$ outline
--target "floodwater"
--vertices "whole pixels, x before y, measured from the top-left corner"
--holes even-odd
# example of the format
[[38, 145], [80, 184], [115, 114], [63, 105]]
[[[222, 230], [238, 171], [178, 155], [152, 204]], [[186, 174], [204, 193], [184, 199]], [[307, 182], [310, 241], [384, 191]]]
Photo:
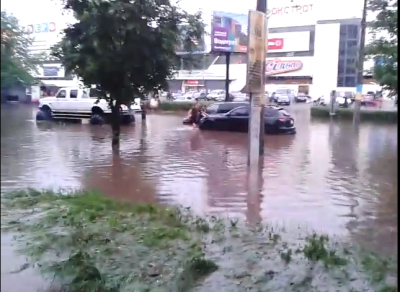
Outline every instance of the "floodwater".
[[[397, 253], [397, 126], [364, 124], [356, 131], [350, 123], [343, 123], [310, 120], [308, 105], [294, 105], [288, 108], [295, 118], [298, 134], [291, 136], [265, 136], [265, 153], [263, 166], [256, 178], [249, 178], [246, 165], [247, 159], [247, 134], [238, 133], [204, 132], [181, 125], [182, 116], [172, 115], [149, 115], [146, 124], [142, 126], [139, 116], [136, 125], [122, 128], [120, 156], [112, 155], [109, 126], [98, 127], [82, 124], [36, 124], [34, 119], [36, 108], [23, 105], [8, 105], [1, 108], [1, 192], [22, 188], [47, 188], [62, 189], [93, 188], [98, 189], [112, 197], [152, 202], [190, 206], [195, 212], [239, 217], [253, 221], [261, 220], [280, 224], [297, 225], [345, 237], [382, 252]], [[29, 274], [7, 274], [18, 261], [9, 254], [9, 238], [2, 236], [2, 292], [26, 291], [32, 280]]]

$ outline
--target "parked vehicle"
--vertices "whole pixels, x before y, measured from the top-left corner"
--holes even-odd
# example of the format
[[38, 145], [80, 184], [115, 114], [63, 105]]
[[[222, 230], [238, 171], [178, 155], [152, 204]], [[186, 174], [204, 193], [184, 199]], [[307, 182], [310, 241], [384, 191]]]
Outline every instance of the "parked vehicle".
[[[39, 110], [36, 116], [36, 120], [49, 120], [53, 119], [74, 120], [89, 119], [91, 124], [103, 124], [108, 120], [111, 114], [111, 110], [106, 100], [95, 97], [90, 97], [86, 90], [75, 87], [70, 87], [68, 88], [63, 88], [59, 89], [55, 96], [41, 98], [39, 101]], [[121, 105], [121, 117], [122, 123], [127, 124], [133, 123], [135, 119], [133, 114], [134, 110], [125, 105]], [[140, 109], [140, 102], [138, 106]]]
[[195, 102], [194, 93], [192, 92], [188, 92], [190, 93], [185, 93], [185, 94], [180, 96], [176, 96], [176, 99], [175, 97], [174, 102]]
[[306, 103], [308, 99], [309, 101], [311, 98], [311, 97], [303, 93], [298, 93], [298, 94], [295, 98], [295, 102], [298, 103], [302, 103], [302, 102]]
[[274, 99], [277, 104], [283, 104], [290, 105], [291, 101], [293, 101], [295, 96], [294, 90], [289, 88], [280, 88], [275, 91]]
[[206, 92], [202, 91], [200, 92], [196, 92], [193, 94], [193, 98], [198, 101], [205, 101], [207, 100], [207, 96]]
[[[207, 96], [207, 100], [212, 101], [225, 101], [226, 95], [226, 91], [224, 90], [212, 90]], [[233, 100], [234, 98], [234, 97], [231, 93], [230, 96], [229, 100]]]
[[276, 97], [276, 101], [277, 105], [290, 105], [291, 103], [290, 97], [287, 95], [279, 95]]
[[[247, 132], [248, 130], [249, 122], [250, 106], [246, 105], [235, 108], [227, 113], [211, 114], [201, 119], [199, 126], [200, 130], [213, 130], [226, 131]], [[265, 109], [264, 119], [265, 133], [277, 134], [280, 133], [292, 134], [296, 133], [296, 129], [294, 125], [294, 120], [283, 108], [274, 106], [267, 106]]]
[[238, 92], [231, 92], [231, 94], [229, 95], [233, 96], [233, 101], [235, 101], [240, 102], [249, 101], [249, 97], [246, 93]]
[[[210, 115], [213, 114], [220, 114], [227, 113], [233, 109], [242, 106], [247, 106], [250, 104], [247, 102], [217, 102], [208, 106], [206, 110], [206, 114]], [[183, 119], [183, 124], [191, 124], [191, 123], [188, 117], [187, 117]]]

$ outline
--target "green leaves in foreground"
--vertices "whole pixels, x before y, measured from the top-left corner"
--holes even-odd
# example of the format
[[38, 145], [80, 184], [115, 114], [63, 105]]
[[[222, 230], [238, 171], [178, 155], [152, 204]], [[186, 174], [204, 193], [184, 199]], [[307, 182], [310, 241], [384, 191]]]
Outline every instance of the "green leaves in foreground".
[[251, 291], [331, 291], [397, 291], [397, 281], [388, 273], [392, 268], [390, 261], [383, 261], [372, 255], [362, 256], [353, 247], [333, 242], [325, 236], [314, 234], [304, 237], [294, 231], [289, 232], [271, 227], [242, 225], [236, 220], [224, 221], [215, 217], [203, 218], [193, 216], [188, 210], [112, 200], [90, 191], [67, 194], [29, 190], [2, 195], [2, 228], [17, 231], [22, 248], [21, 252], [29, 257], [32, 263], [37, 265], [45, 275], [56, 278], [67, 291], [101, 292], [122, 291], [182, 292], [189, 291], [230, 291], [234, 292]]

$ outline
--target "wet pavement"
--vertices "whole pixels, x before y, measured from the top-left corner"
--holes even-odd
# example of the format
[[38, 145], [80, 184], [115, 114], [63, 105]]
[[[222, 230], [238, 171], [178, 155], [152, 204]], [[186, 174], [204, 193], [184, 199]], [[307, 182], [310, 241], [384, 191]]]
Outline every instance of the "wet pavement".
[[[96, 127], [85, 124], [36, 124], [34, 118], [36, 110], [32, 107], [21, 105], [8, 105], [1, 108], [1, 190], [4, 192], [20, 188], [46, 188], [61, 189], [94, 188], [117, 198], [190, 206], [197, 213], [212, 213], [243, 218], [253, 221], [262, 220], [278, 224], [297, 225], [349, 238], [382, 252], [397, 253], [397, 126], [362, 124], [357, 132], [350, 123], [333, 123], [310, 119], [308, 105], [293, 105], [287, 109], [294, 116], [298, 134], [292, 136], [265, 136], [265, 154], [263, 167], [256, 177], [249, 178], [246, 167], [247, 155], [247, 135], [240, 133], [204, 132], [181, 125], [182, 116], [170, 115], [149, 115], [145, 126], [139, 120], [136, 125], [123, 128], [121, 139], [121, 152], [119, 156], [112, 155], [110, 130], [108, 126]], [[19, 292], [15, 280], [24, 287], [32, 281], [29, 271], [9, 275], [10, 267], [21, 261], [15, 260], [10, 264], [9, 238], [2, 236], [2, 292]], [[36, 287], [42, 284], [31, 284]]]

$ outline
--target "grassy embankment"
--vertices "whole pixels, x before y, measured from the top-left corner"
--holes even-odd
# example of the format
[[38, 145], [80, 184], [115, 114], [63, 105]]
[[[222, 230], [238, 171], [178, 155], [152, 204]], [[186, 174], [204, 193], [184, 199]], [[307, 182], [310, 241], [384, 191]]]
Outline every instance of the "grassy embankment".
[[[378, 110], [380, 109], [374, 110], [364, 110], [362, 109], [360, 113], [360, 120], [363, 121], [379, 122], [386, 123], [397, 123], [398, 119], [398, 112], [396, 111]], [[321, 118], [330, 118], [330, 111], [329, 107], [325, 106], [320, 106], [316, 107], [311, 107], [311, 116]], [[337, 108], [335, 118], [342, 119], [353, 119], [353, 109]]]
[[306, 291], [366, 291], [389, 292], [397, 291], [397, 279], [389, 272], [397, 269], [397, 264], [366, 253], [353, 246], [332, 241], [325, 236], [311, 233], [305, 236], [298, 230], [291, 231], [270, 226], [250, 225], [233, 220], [224, 220], [213, 217], [202, 218], [192, 215], [189, 210], [116, 201], [92, 192], [79, 192], [72, 194], [62, 194], [29, 190], [2, 195], [2, 231], [18, 232], [21, 252], [30, 259], [30, 264], [39, 268], [43, 274], [56, 279], [63, 287], [64, 291], [106, 292], [149, 291], [153, 292], [218, 291], [240, 292], [247, 291]]

